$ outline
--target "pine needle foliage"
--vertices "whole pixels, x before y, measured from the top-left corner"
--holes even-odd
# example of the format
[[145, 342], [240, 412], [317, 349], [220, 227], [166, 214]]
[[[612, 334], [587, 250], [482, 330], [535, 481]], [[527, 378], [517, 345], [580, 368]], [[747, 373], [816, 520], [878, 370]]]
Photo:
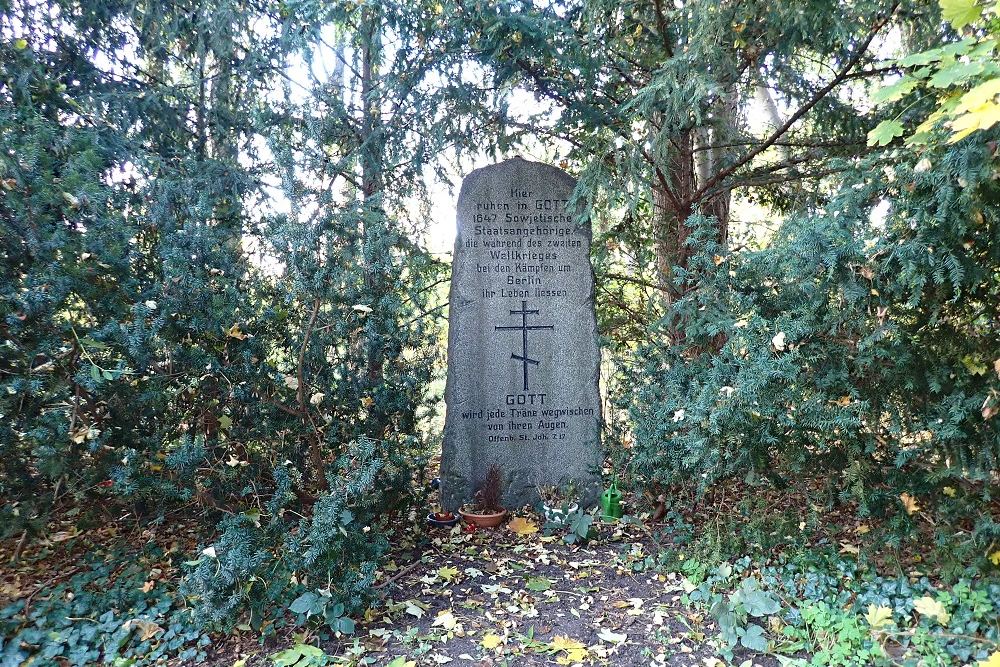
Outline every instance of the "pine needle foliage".
[[391, 524], [422, 500], [429, 441], [419, 426], [439, 352], [440, 285], [448, 268], [418, 245], [427, 210], [425, 175], [443, 149], [458, 154], [473, 142], [469, 127], [489, 125], [489, 114], [475, 113], [490, 93], [451, 86], [463, 52], [440, 3], [200, 2], [161, 3], [49, 2], [28, 0], [0, 4], [0, 429], [0, 533], [43, 535], [52, 504], [70, 498], [98, 521], [127, 512], [139, 522], [178, 516], [215, 526], [187, 574], [187, 590], [199, 621], [231, 627], [247, 610], [256, 626], [306, 589], [321, 590], [351, 613], [364, 609]]
[[995, 333], [1000, 281], [1000, 222], [996, 209], [998, 161], [994, 141], [982, 138], [914, 155], [896, 148], [852, 164], [842, 187], [822, 209], [788, 219], [768, 248], [755, 252], [729, 253], [714, 240], [710, 220], [691, 218], [693, 262], [679, 279], [687, 282], [688, 294], [673, 305], [668, 317], [685, 322], [683, 341], [667, 346], [659, 336], [639, 350], [634, 376], [643, 384], [629, 403], [637, 442], [629, 466], [645, 482], [662, 486], [695, 484], [702, 492], [731, 478], [783, 486], [792, 478], [822, 479], [840, 500], [856, 502], [863, 515], [910, 517], [900, 494], [940, 501], [946, 486], [980, 502], [976, 542], [984, 549], [992, 543], [990, 523], [982, 518], [997, 488], [1000, 436], [993, 406], [1000, 391], [1000, 348]]

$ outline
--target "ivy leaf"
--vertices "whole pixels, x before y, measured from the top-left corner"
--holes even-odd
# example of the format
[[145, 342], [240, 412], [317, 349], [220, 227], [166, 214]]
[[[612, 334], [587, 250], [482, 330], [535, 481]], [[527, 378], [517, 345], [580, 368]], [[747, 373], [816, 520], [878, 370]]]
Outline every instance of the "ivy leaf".
[[960, 30], [965, 26], [979, 19], [982, 12], [982, 7], [974, 0], [939, 0], [943, 18], [950, 23], [954, 29]]
[[904, 131], [903, 125], [895, 120], [884, 120], [868, 133], [867, 138], [867, 145], [884, 147], [891, 143], [895, 138], [903, 135]]

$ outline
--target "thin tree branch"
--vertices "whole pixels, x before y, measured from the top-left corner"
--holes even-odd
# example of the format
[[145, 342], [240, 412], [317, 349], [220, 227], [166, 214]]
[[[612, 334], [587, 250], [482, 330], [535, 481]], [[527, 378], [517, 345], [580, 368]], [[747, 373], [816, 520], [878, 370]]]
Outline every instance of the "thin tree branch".
[[899, 2], [895, 2], [886, 16], [876, 22], [872, 29], [859, 46], [855, 54], [830, 82], [820, 89], [804, 104], [763, 142], [728, 167], [720, 171], [693, 194], [688, 201], [688, 206], [700, 200], [707, 192], [747, 164], [778, 141], [788, 130], [836, 87], [846, 79], [850, 73], [861, 61], [875, 37], [889, 21], [899, 6]]

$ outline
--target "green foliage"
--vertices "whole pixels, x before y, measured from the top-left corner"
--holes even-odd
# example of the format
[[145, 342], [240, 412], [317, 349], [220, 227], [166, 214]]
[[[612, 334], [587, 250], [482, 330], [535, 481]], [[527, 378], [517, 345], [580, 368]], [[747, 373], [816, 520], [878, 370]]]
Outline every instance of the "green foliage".
[[992, 0], [939, 0], [942, 16], [962, 39], [947, 39], [944, 44], [903, 57], [896, 63], [907, 72], [902, 78], [876, 92], [872, 101], [883, 106], [890, 102], [902, 101], [906, 103], [895, 120], [885, 120], [868, 135], [868, 144], [883, 146], [904, 133], [904, 125], [898, 120], [922, 97], [934, 98], [938, 108], [923, 119], [906, 141], [907, 145], [918, 147], [942, 142], [943, 129], [951, 132], [946, 142], [954, 143], [976, 132], [988, 130], [1000, 121], [1000, 66], [995, 59], [1000, 37], [1000, 5]]
[[[375, 568], [388, 546], [389, 527], [422, 501], [428, 439], [420, 430], [435, 362], [440, 310], [435, 289], [445, 268], [418, 245], [427, 161], [445, 146], [460, 151], [472, 141], [461, 125], [487, 94], [467, 95], [426, 83], [455, 65], [454, 36], [433, 4], [361, 5], [225, 2], [190, 4], [70, 2], [51, 9], [46, 3], [7, 3], [0, 15], [0, 419], [0, 535], [42, 536], [53, 500], [74, 502], [87, 520], [106, 521], [129, 512], [138, 522], [174, 517], [217, 525], [217, 536], [190, 562], [183, 586], [199, 625], [272, 627], [296, 598], [309, 590], [331, 601], [318, 617], [343, 633], [370, 601]], [[328, 29], [336, 34], [335, 69], [322, 75], [311, 67]], [[28, 643], [43, 653], [63, 650], [39, 637]], [[367, 72], [361, 81], [345, 82], [345, 69]]]
[[184, 599], [169, 581], [160, 583], [148, 592], [142, 587], [150, 575], [148, 563], [161, 562], [165, 555], [162, 550], [154, 547], [138, 554], [122, 552], [87, 556], [80, 565], [80, 572], [32, 597], [29, 602], [21, 600], [0, 609], [0, 664], [18, 665], [30, 659], [47, 664], [65, 663], [78, 666], [124, 661], [128, 664], [151, 664], [167, 658], [196, 662], [205, 660], [209, 638], [203, 630], [192, 624]]
[[658, 336], [640, 349], [632, 376], [643, 378], [629, 401], [637, 442], [628, 462], [639, 481], [659, 488], [693, 483], [702, 493], [731, 476], [784, 489], [790, 478], [826, 480], [815, 500], [823, 505], [833, 500], [856, 502], [862, 515], [897, 515], [899, 533], [909, 533], [916, 518], [902, 513], [902, 493], [936, 502], [947, 483], [960, 487], [983, 532], [965, 536], [982, 555], [993, 539], [984, 510], [994, 496], [1000, 441], [993, 403], [1000, 387], [992, 361], [1000, 357], [987, 312], [1000, 293], [996, 171], [997, 159], [990, 144], [969, 142], [916, 157], [894, 153], [859, 162], [836, 196], [815, 213], [788, 219], [768, 249], [730, 254], [714, 240], [710, 223], [693, 217], [691, 242], [696, 251], [687, 271], [679, 277], [690, 289], [673, 305], [663, 323], [684, 322], [684, 337], [671, 346]]
[[321, 667], [332, 663], [333, 659], [321, 649], [307, 644], [298, 643], [286, 649], [275, 653], [270, 656], [274, 667]]
[[[949, 589], [938, 588], [925, 577], [885, 577], [860, 569], [851, 560], [835, 559], [824, 561], [799, 559], [756, 569], [747, 557], [712, 568], [685, 560], [688, 580], [683, 598], [686, 603], [707, 610], [719, 625], [718, 648], [729, 660], [738, 646], [757, 652], [769, 651], [787, 657], [782, 661], [795, 665], [896, 665], [900, 659], [938, 664], [954, 661], [964, 664], [986, 659], [1000, 640], [997, 628], [990, 621], [1000, 607], [1000, 585], [977, 577], [962, 577]], [[950, 616], [943, 622], [916, 612], [922, 599], [939, 599]], [[693, 577], [695, 571], [704, 572], [704, 576]]]
[[566, 518], [566, 533], [563, 537], [563, 541], [569, 544], [577, 544], [585, 542], [591, 537], [594, 518], [593, 514], [581, 508], [569, 513]]

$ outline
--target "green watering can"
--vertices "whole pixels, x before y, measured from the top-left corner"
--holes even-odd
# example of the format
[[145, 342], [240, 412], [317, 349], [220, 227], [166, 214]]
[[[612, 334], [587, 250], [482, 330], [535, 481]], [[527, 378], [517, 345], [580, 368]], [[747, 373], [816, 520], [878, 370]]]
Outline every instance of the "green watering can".
[[600, 502], [602, 511], [602, 519], [606, 520], [619, 519], [624, 515], [621, 506], [621, 501], [622, 495], [618, 490], [615, 483], [613, 481], [611, 485], [601, 496]]

